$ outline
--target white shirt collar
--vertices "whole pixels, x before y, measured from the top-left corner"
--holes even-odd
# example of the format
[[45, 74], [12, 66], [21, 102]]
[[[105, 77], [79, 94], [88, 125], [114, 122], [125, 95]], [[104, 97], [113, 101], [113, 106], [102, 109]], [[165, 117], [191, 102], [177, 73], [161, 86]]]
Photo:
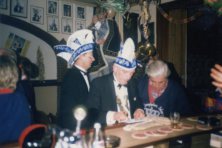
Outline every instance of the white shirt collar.
[[78, 65], [75, 64], [75, 68], [76, 67], [80, 70], [86, 73], [87, 71], [83, 68]]
[[115, 75], [113, 73], [114, 81], [116, 84], [120, 84], [117, 79]]

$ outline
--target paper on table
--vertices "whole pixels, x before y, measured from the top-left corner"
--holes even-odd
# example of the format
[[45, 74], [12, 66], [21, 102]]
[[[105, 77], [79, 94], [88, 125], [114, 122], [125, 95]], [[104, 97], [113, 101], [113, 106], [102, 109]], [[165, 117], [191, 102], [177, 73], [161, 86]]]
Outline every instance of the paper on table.
[[130, 124], [142, 122], [148, 120], [144, 118], [140, 119], [131, 119], [119, 122], [122, 123]]
[[154, 122], [151, 120], [147, 120], [146, 118], [146, 120], [139, 122], [135, 122], [127, 125], [123, 127], [123, 130], [127, 131], [131, 131], [135, 129], [137, 130], [137, 129], [141, 130], [139, 129], [144, 129], [144, 124], [146, 129], [148, 123], [148, 126], [151, 126], [155, 124], [149, 124]]
[[169, 125], [171, 124], [169, 119], [165, 117], [146, 117], [144, 118], [143, 118], [141, 122], [136, 123], [136, 122], [129, 124], [123, 127], [123, 130], [128, 131], [136, 130], [135, 131], [141, 130], [145, 130], [145, 129], [157, 126], [165, 125]]

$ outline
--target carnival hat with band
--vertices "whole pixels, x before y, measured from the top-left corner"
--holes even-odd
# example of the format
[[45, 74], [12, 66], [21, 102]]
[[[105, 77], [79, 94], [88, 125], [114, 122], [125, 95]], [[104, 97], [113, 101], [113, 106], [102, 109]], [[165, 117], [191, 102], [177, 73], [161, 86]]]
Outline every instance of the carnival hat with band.
[[122, 46], [115, 61], [116, 64], [121, 67], [127, 70], [135, 69], [137, 65], [135, 53], [135, 46], [133, 40], [130, 38], [128, 38], [125, 42], [123, 46], [123, 48]]
[[67, 61], [69, 65], [71, 65], [77, 60], [79, 56], [85, 53], [92, 51], [94, 48], [94, 40], [93, 42], [94, 37], [92, 31], [87, 29], [83, 29], [75, 32], [69, 37], [67, 41], [67, 45], [58, 45], [54, 46], [54, 49], [57, 55], [63, 58]]

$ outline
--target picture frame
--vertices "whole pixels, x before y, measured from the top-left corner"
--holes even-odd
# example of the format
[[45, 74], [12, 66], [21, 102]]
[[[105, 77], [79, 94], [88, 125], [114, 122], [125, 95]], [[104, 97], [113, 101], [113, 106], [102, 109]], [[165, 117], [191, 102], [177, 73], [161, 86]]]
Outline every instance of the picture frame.
[[73, 19], [71, 18], [63, 17], [61, 23], [61, 27], [62, 33], [69, 34], [71, 34], [73, 31]]
[[7, 9], [7, 0], [0, 0], [0, 9]]
[[46, 3], [47, 9], [47, 14], [50, 15], [54, 15], [58, 16], [59, 13], [58, 2], [57, 0], [47, 0], [47, 5]]
[[73, 9], [72, 4], [68, 3], [63, 3], [62, 6], [62, 12], [63, 10], [62, 15], [64, 17], [70, 17], [71, 18], [73, 16], [72, 11], [73, 13]]
[[76, 8], [76, 18], [79, 19], [85, 20], [86, 18], [86, 11], [84, 6], [77, 5]]
[[59, 20], [58, 16], [48, 16], [47, 21], [47, 30], [50, 32], [59, 32]]
[[86, 22], [84, 21], [79, 20], [77, 21], [76, 22], [76, 32], [78, 30], [85, 29], [86, 25]]
[[32, 23], [43, 24], [44, 22], [44, 8], [43, 7], [31, 6], [30, 7], [30, 22]]
[[29, 41], [22, 37], [13, 33], [10, 33], [7, 39], [5, 44], [5, 48], [10, 49], [16, 51], [16, 53], [21, 54], [19, 55], [24, 55], [30, 44], [30, 41]]
[[28, 0], [11, 0], [10, 3], [10, 15], [13, 16], [22, 17], [27, 18], [27, 12]]

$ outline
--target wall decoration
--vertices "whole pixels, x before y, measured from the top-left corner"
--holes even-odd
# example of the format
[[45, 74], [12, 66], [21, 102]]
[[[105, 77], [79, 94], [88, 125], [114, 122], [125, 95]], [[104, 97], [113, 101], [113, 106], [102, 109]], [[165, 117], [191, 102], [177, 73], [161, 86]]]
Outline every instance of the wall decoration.
[[78, 20], [77, 22], [76, 20], [76, 31], [81, 29], [85, 29], [86, 23], [87, 22], [83, 21]]
[[33, 23], [43, 24], [44, 20], [44, 9], [42, 7], [30, 6], [30, 22]]
[[85, 19], [86, 15], [85, 7], [81, 6], [76, 6], [76, 18], [79, 19]]
[[222, 1], [220, 0], [204, 0], [204, 3], [209, 6], [211, 7], [218, 12], [219, 16], [221, 16], [222, 14]]
[[39, 68], [39, 80], [45, 80], [45, 76], [43, 75], [45, 75], [45, 71], [44, 58], [43, 54], [40, 47], [38, 47], [37, 52], [37, 65]]
[[150, 22], [149, 24], [148, 22], [148, 26], [150, 33], [150, 35], [148, 39], [149, 39], [149, 41], [151, 44], [155, 44], [155, 28], [154, 28], [155, 26], [154, 22]]
[[59, 32], [59, 18], [56, 16], [48, 16], [47, 22], [48, 21], [47, 23], [47, 27], [49, 32]]
[[7, 0], [0, 0], [0, 9], [7, 9]]
[[73, 27], [73, 22], [72, 18], [69, 18], [63, 17], [61, 23], [61, 25], [62, 29], [61, 27], [62, 33], [66, 33], [71, 34], [73, 31], [72, 27], [73, 29], [72, 25]]
[[7, 40], [6, 39], [5, 48], [9, 49], [14, 50], [18, 53], [22, 55], [25, 55], [25, 53], [29, 46], [30, 43], [31, 42], [13, 33], [10, 33]]
[[47, 0], [47, 14], [50, 15], [54, 15], [58, 16], [59, 12], [57, 11], [59, 11], [58, 6], [58, 1], [56, 0]]
[[10, 13], [12, 16], [24, 17], [25, 19], [27, 16], [27, 10], [28, 0], [11, 0]]
[[72, 9], [72, 5], [67, 3], [64, 3], [62, 6], [63, 13], [63, 17], [72, 17], [72, 11], [73, 13]]

